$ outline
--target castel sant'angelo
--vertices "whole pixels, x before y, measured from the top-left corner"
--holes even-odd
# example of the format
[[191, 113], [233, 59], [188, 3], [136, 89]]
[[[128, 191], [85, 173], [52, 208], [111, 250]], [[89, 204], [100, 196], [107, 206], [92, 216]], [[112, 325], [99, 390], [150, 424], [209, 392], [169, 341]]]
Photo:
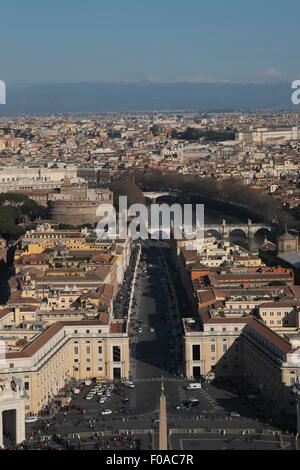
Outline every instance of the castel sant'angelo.
[[88, 223], [94, 225], [100, 218], [95, 214], [100, 203], [113, 204], [113, 194], [110, 190], [101, 188], [89, 189], [87, 183], [73, 185], [65, 181], [65, 184], [60, 188], [55, 191], [48, 194], [48, 203], [50, 211], [50, 216], [53, 221], [57, 223], [62, 223], [76, 226]]

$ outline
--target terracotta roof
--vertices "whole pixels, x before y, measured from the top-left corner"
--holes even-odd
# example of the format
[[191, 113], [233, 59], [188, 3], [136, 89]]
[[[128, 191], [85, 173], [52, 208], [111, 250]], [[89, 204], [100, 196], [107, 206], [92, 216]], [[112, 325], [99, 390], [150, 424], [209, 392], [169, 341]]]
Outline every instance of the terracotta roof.
[[282, 302], [265, 302], [259, 306], [267, 309], [270, 308], [280, 308], [291, 307], [295, 306], [300, 305], [300, 302], [293, 301], [291, 298], [291, 302], [286, 302], [288, 301]]
[[126, 323], [119, 323], [115, 322], [117, 323], [111, 323], [110, 326], [110, 333], [121, 333], [125, 332]]
[[235, 319], [233, 318], [225, 318], [211, 318], [204, 323], [207, 324], [226, 324], [243, 323], [254, 329], [262, 335], [285, 353], [291, 352], [292, 348], [291, 344], [269, 328], [254, 318], [252, 317], [244, 317]]
[[249, 323], [249, 325], [266, 338], [285, 353], [288, 353], [292, 351], [292, 347], [290, 343], [284, 339], [272, 330], [255, 319], [253, 317]]
[[2, 309], [4, 310], [0, 310], [0, 319], [4, 318], [6, 315], [12, 312], [12, 310], [8, 309]]
[[17, 352], [7, 353], [5, 358], [9, 359], [25, 357], [30, 357], [36, 352], [45, 344], [57, 333], [65, 326], [87, 326], [106, 325], [100, 320], [81, 320], [77, 321], [59, 321], [52, 325], [29, 344], [22, 350]]

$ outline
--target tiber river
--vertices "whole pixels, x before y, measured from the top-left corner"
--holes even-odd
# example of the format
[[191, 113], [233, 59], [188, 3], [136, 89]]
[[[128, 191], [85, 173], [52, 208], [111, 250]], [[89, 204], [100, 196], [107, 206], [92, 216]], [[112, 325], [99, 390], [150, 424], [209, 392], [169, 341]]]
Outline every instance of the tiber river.
[[[204, 204], [204, 224], [222, 224], [223, 218], [227, 224], [236, 223], [247, 224], [248, 217], [240, 217], [234, 214], [232, 210], [231, 210], [226, 213], [222, 210], [219, 211], [215, 209], [209, 208]], [[230, 241], [235, 242], [239, 244], [248, 250], [254, 253], [258, 253], [259, 247], [263, 242], [265, 238], [270, 239], [270, 231], [260, 231], [256, 234], [255, 238], [248, 240], [244, 233], [240, 230], [236, 230], [230, 234]], [[174, 199], [171, 203], [166, 196], [159, 199], [158, 204], [167, 203], [170, 205], [175, 202]], [[216, 232], [211, 233], [218, 238], [220, 238]], [[195, 213], [195, 209], [194, 207], [193, 213]], [[172, 219], [172, 213], [171, 216]]]

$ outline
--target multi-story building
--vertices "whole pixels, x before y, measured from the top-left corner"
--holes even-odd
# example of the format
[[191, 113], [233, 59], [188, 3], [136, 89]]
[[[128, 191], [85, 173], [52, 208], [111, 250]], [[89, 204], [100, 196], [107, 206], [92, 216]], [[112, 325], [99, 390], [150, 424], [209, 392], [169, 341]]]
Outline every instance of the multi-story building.
[[230, 380], [236, 384], [243, 385], [246, 392], [255, 391], [260, 398], [261, 403], [274, 405], [283, 412], [294, 415], [296, 402], [291, 390], [300, 374], [300, 341], [297, 336], [290, 338], [282, 337], [254, 318], [249, 317], [231, 318], [220, 318], [209, 318], [202, 327], [198, 321], [193, 319], [183, 319], [184, 332], [186, 371], [188, 379], [211, 376], [220, 380]]
[[25, 411], [36, 413], [53, 398], [58, 396], [60, 390], [73, 380], [82, 380], [96, 377], [104, 381], [129, 377], [129, 341], [126, 321], [110, 321], [61, 321], [57, 322], [39, 334], [27, 345], [19, 351], [6, 352], [5, 361], [0, 367], [0, 377], [4, 379], [12, 374], [16, 378], [21, 380], [26, 392]]

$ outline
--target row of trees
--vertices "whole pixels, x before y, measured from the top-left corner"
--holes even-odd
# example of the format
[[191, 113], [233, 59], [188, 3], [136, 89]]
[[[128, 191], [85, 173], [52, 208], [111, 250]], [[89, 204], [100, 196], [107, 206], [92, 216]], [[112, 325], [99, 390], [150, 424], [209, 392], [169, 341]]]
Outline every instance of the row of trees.
[[202, 177], [191, 175], [184, 175], [173, 172], [164, 172], [153, 170], [148, 170], [135, 173], [135, 181], [142, 187], [148, 188], [151, 190], [178, 190], [185, 194], [201, 199], [219, 202], [238, 207], [250, 216], [266, 223], [270, 223], [275, 220], [284, 225], [297, 227], [297, 223], [292, 215], [282, 208], [280, 201], [272, 197], [267, 191], [248, 187], [236, 179], [220, 180], [210, 177]]
[[184, 132], [178, 132], [174, 129], [171, 134], [171, 138], [183, 140], [193, 141], [202, 139], [203, 140], [213, 141], [216, 142], [228, 140], [235, 140], [235, 130], [231, 129], [225, 129], [221, 131], [216, 131], [208, 129], [199, 129], [191, 127], [187, 127]]
[[138, 203], [145, 204], [145, 198], [143, 192], [135, 182], [129, 179], [120, 179], [112, 182], [110, 186], [111, 191], [113, 191], [114, 195], [114, 206], [118, 211], [119, 203], [119, 196], [127, 196], [127, 202], [128, 206], [133, 205], [131, 204]]
[[43, 218], [47, 216], [47, 209], [24, 195], [9, 193], [0, 195], [0, 235], [6, 239], [16, 239], [24, 233], [24, 228], [18, 225], [24, 216], [28, 217], [29, 221], [33, 221], [36, 217], [41, 217]]

